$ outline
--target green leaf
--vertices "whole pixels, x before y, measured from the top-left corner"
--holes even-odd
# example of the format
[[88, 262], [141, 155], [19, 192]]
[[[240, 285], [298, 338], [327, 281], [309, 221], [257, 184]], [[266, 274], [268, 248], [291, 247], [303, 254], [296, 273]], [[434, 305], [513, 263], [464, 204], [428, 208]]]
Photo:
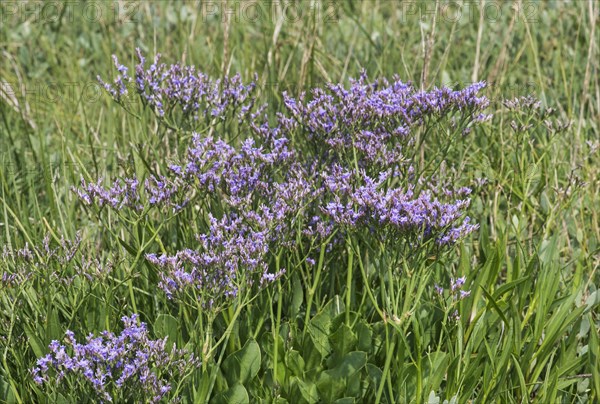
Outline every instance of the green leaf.
[[292, 398], [294, 398], [294, 401], [298, 401], [301, 396], [303, 400], [308, 403], [316, 403], [319, 399], [319, 395], [317, 390], [317, 386], [313, 383], [299, 378], [294, 376], [290, 379], [290, 383], [292, 387]]
[[383, 372], [381, 369], [370, 363], [367, 363], [366, 366], [367, 374], [369, 378], [371, 387], [372, 389], [376, 388], [380, 385]]
[[352, 397], [346, 397], [338, 399], [333, 403], [338, 404], [351, 404], [355, 403], [355, 399]]
[[178, 320], [174, 317], [168, 314], [159, 314], [156, 319], [154, 323], [154, 331], [157, 337], [161, 339], [165, 337], [168, 337], [169, 348], [176, 342], [179, 334], [178, 329]]
[[249, 404], [250, 400], [247, 392], [244, 386], [236, 382], [232, 387], [225, 391], [219, 394], [211, 400], [211, 404]]
[[366, 365], [367, 359], [367, 355], [365, 352], [355, 351], [345, 356], [340, 364], [333, 369], [325, 371], [321, 373], [317, 382], [317, 388], [321, 397], [325, 399], [327, 402], [331, 402], [345, 394], [346, 386], [349, 378], [357, 373]]
[[8, 383], [5, 380], [2, 374], [0, 374], [0, 398], [6, 397], [7, 392], [10, 387]]
[[292, 295], [290, 309], [290, 318], [293, 319], [297, 317], [299, 311], [304, 299], [304, 290], [298, 274], [295, 271], [292, 277]]
[[106, 305], [101, 299], [96, 296], [92, 294], [86, 300], [86, 304], [82, 308], [81, 315], [85, 315], [87, 326], [91, 329], [96, 330], [100, 330], [104, 328], [105, 324], [104, 325], [106, 314]]
[[358, 338], [357, 345], [357, 350], [371, 353], [373, 350], [373, 332], [371, 328], [364, 320], [359, 320], [354, 327], [354, 331]]
[[305, 364], [305, 370], [308, 371], [318, 368], [321, 364], [323, 357], [318, 349], [315, 344], [312, 336], [308, 336], [303, 340], [302, 351], [302, 356], [304, 360]]
[[599, 305], [600, 305], [600, 289], [597, 290], [590, 294], [586, 300], [586, 307], [585, 311], [586, 313], [590, 311], [595, 307]]
[[46, 332], [46, 340], [60, 340], [63, 335], [61, 331], [60, 323], [57, 308], [53, 307], [50, 312], [48, 316]]
[[297, 376], [303, 376], [305, 364], [304, 360], [298, 351], [292, 350], [287, 353], [286, 358], [286, 364], [287, 368], [291, 371], [291, 373]]
[[354, 349], [358, 340], [354, 333], [352, 331], [346, 324], [342, 324], [329, 338], [331, 345], [337, 355], [341, 357], [345, 356], [346, 354]]
[[119, 242], [131, 256], [136, 257], [138, 252], [137, 250], [122, 239], [123, 238], [118, 237], [118, 240]]
[[344, 311], [344, 306], [337, 295], [336, 297], [329, 302], [322, 311], [317, 314], [312, 318], [308, 327], [308, 331], [313, 341], [315, 346], [323, 357], [328, 356], [331, 352], [331, 346], [328, 338], [336, 317]]
[[366, 365], [367, 359], [367, 353], [359, 351], [354, 351], [345, 356], [342, 361], [338, 366], [333, 369], [324, 372], [329, 374], [333, 377], [337, 379], [341, 379], [346, 378], [351, 376], [362, 369]]
[[230, 386], [239, 383], [243, 384], [246, 383], [256, 376], [260, 368], [261, 362], [261, 355], [260, 348], [256, 341], [250, 338], [246, 343], [242, 349], [233, 353], [225, 359], [222, 365], [223, 372]]
[[330, 403], [337, 399], [338, 397], [342, 396], [345, 390], [346, 386], [345, 380], [338, 378], [334, 377], [328, 372], [323, 372], [319, 377], [316, 386], [320, 396], [326, 402]]
[[504, 284], [497, 289], [494, 293], [494, 299], [497, 300], [504, 294], [510, 291], [515, 288], [522, 283], [528, 280], [530, 276], [526, 276], [519, 279]]
[[484, 294], [487, 298], [487, 301], [502, 319], [505, 324], [509, 323], [502, 310], [497, 304], [493, 296], [490, 295], [488, 291], [486, 291], [481, 285], [481, 289]]
[[38, 358], [44, 356], [44, 352], [46, 351], [46, 348], [38, 337], [36, 332], [34, 332], [29, 324], [24, 323], [23, 326], [25, 332], [28, 338], [28, 342], [34, 353]]
[[432, 352], [427, 355], [427, 361], [425, 365], [426, 370], [427, 374], [425, 383], [433, 390], [439, 390], [442, 380], [446, 377], [448, 366], [450, 359], [448, 355], [444, 352]]

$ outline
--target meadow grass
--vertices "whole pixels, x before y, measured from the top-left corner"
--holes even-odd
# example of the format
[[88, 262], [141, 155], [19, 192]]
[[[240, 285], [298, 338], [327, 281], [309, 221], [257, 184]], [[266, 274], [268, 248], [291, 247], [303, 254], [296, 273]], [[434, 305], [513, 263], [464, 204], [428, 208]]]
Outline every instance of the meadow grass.
[[[98, 2], [26, 1], [0, 3], [0, 211], [0, 241], [5, 251], [0, 266], [0, 402], [93, 402], [92, 389], [84, 381], [69, 377], [60, 387], [36, 384], [31, 371], [54, 339], [63, 342], [66, 330], [74, 331], [80, 343], [89, 333], [122, 332], [121, 317], [138, 314], [154, 340], [167, 337], [167, 345], [192, 351], [200, 362], [164, 378], [172, 385], [169, 394], [188, 402], [473, 402], [597, 402], [600, 398], [600, 218], [600, 152], [599, 5], [598, 1], [406, 2], [368, 1], [255, 2], [129, 1]], [[192, 139], [188, 131], [171, 131], [133, 96], [124, 107], [115, 103], [98, 83], [97, 74], [107, 81], [118, 75], [111, 59], [113, 54], [133, 73], [138, 47], [149, 60], [158, 52], [167, 63], [185, 63], [214, 78], [239, 73], [246, 84], [257, 74], [257, 94], [271, 120], [285, 108], [284, 91], [293, 97], [330, 82], [347, 84], [365, 71], [371, 79], [397, 77], [427, 91], [446, 84], [457, 90], [484, 79], [493, 118], [462, 137], [435, 133], [418, 151], [414, 161], [457, 185], [473, 187], [468, 215], [480, 228], [446, 251], [425, 247], [411, 254], [398, 245], [377, 243], [367, 232], [350, 236], [330, 252], [326, 243], [290, 253], [283, 249], [268, 262], [272, 273], [285, 267], [287, 273], [260, 290], [252, 287], [212, 313], [192, 298], [173, 301], [158, 286], [161, 271], [145, 255], [194, 247], [194, 235], [207, 231], [206, 212], [221, 214], [224, 206], [217, 199], [195, 211], [174, 215], [153, 211], [144, 217], [83, 204], [71, 188], [84, 180], [127, 178], [167, 172], [167, 165], [182, 158]], [[110, 393], [116, 402], [152, 400], [134, 383], [122, 391], [112, 385]], [[239, 147], [236, 122], [228, 122], [209, 131]], [[530, 95], [541, 102], [511, 106], [504, 101]], [[459, 300], [453, 284], [462, 277], [469, 295]], [[297, 146], [306, 156], [313, 150], [300, 139]], [[82, 237], [77, 250], [60, 241], [76, 239]], [[32, 256], [20, 257], [16, 252], [28, 245]]]

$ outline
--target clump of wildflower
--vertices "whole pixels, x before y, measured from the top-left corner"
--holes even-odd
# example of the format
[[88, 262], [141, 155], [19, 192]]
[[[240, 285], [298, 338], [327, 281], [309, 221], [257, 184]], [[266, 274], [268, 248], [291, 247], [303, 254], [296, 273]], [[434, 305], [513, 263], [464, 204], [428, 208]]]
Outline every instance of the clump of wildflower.
[[271, 272], [268, 266], [270, 249], [274, 236], [271, 218], [265, 208], [264, 216], [256, 216], [250, 221], [248, 217], [224, 216], [220, 221], [210, 215], [210, 225], [208, 233], [196, 236], [200, 245], [196, 250], [188, 249], [182, 250], [173, 255], [146, 254], [147, 260], [161, 268], [161, 281], [159, 285], [165, 292], [169, 298], [180, 297], [185, 294], [192, 296], [207, 308], [217, 306], [225, 300], [234, 297], [255, 284], [261, 287], [279, 278], [286, 271], [282, 268], [277, 272]]
[[478, 226], [470, 224], [470, 218], [464, 217], [464, 212], [469, 203], [469, 199], [458, 199], [443, 203], [431, 190], [423, 190], [417, 196], [414, 185], [404, 183], [402, 187], [384, 187], [392, 171], [381, 173], [378, 179], [370, 178], [364, 171], [346, 170], [335, 164], [329, 172], [323, 173], [325, 191], [324, 195], [331, 199], [321, 207], [323, 214], [337, 224], [349, 228], [363, 227], [367, 229], [379, 229], [380, 233], [395, 239], [405, 239], [416, 238], [422, 241], [434, 238], [439, 245], [452, 244], [475, 230]]
[[81, 177], [81, 187], [78, 189], [73, 187], [72, 189], [78, 196], [81, 201], [86, 205], [90, 205], [94, 204], [100, 207], [109, 205], [114, 209], [120, 209], [126, 206], [136, 210], [141, 210], [142, 207], [139, 201], [138, 186], [138, 180], [134, 178], [130, 179], [126, 178], [121, 180], [115, 180], [111, 188], [105, 189], [101, 184], [103, 179], [99, 179], [96, 183], [88, 183]]
[[52, 243], [49, 234], [45, 237], [40, 245], [32, 246], [27, 243], [21, 248], [11, 248], [5, 244], [0, 262], [0, 270], [4, 270], [1, 283], [9, 288], [20, 285], [34, 279], [39, 279], [43, 282], [49, 281], [52, 283], [56, 282], [68, 286], [78, 277], [85, 277], [89, 282], [105, 279], [112, 270], [112, 262], [103, 262], [88, 251], [82, 249], [82, 239], [79, 233], [72, 239], [61, 237], [57, 243]]
[[[469, 205], [470, 188], [457, 187], [444, 175], [416, 172], [416, 150], [429, 131], [444, 133], [464, 133], [490, 117], [483, 112], [490, 102], [479, 94], [486, 83], [477, 83], [460, 90], [445, 88], [423, 91], [399, 80], [368, 82], [365, 73], [347, 89], [338, 84], [314, 89], [310, 101], [304, 93], [296, 100], [284, 94], [285, 113], [278, 114], [273, 127], [264, 107], [253, 111], [252, 84], [244, 86], [237, 77], [215, 82], [192, 67], [160, 63], [160, 56], [147, 68], [145, 59], [138, 50], [139, 63], [136, 67], [136, 88], [143, 101], [162, 119], [172, 122], [204, 122], [212, 130], [193, 133], [185, 155], [165, 167], [159, 167], [138, 187], [135, 178], [124, 179], [105, 190], [97, 184], [83, 184], [76, 194], [87, 204], [107, 205], [117, 210], [136, 208], [139, 204], [162, 213], [168, 208], [177, 214], [192, 206], [202, 213], [186, 210], [185, 217], [200, 218], [202, 233], [197, 236], [199, 245], [160, 255], [148, 254], [147, 259], [162, 270], [160, 287], [171, 297], [191, 294], [210, 307], [222, 298], [232, 298], [249, 286], [266, 284], [281, 275], [282, 270], [270, 268], [281, 249], [300, 245], [303, 254], [309, 254], [326, 239], [328, 252], [350, 232], [364, 232], [386, 242], [401, 242], [411, 246], [430, 241], [434, 248], [443, 248], [458, 241], [478, 228], [464, 215]], [[237, 115], [236, 141], [217, 138], [213, 123]]]
[[125, 327], [119, 336], [105, 330], [98, 338], [91, 334], [86, 338], [86, 344], [78, 343], [73, 332], [67, 330], [65, 338], [66, 346], [54, 340], [49, 346], [51, 353], [37, 360], [36, 365], [31, 371], [34, 381], [39, 384], [67, 389], [70, 380], [89, 386], [99, 399], [111, 402], [116, 399], [125, 400], [135, 399], [155, 403], [167, 397], [172, 388], [170, 381], [182, 377], [192, 368], [198, 366], [198, 360], [191, 354], [184, 350], [179, 350], [174, 346], [169, 352], [166, 348], [166, 339], [158, 340], [150, 339], [145, 323], [138, 324], [138, 316], [135, 314], [130, 317], [124, 316], [122, 320]]
[[349, 161], [363, 168], [384, 169], [405, 163], [411, 154], [415, 139], [416, 128], [435, 124], [443, 118], [452, 117], [454, 122], [473, 124], [487, 120], [490, 117], [482, 112], [489, 104], [488, 98], [477, 95], [486, 86], [483, 82], [470, 85], [464, 89], [455, 91], [445, 87], [427, 91], [418, 90], [408, 83], [404, 83], [397, 78], [391, 83], [385, 80], [368, 83], [366, 73], [358, 80], [352, 81], [349, 90], [338, 84], [314, 89], [310, 102], [304, 93], [296, 100], [284, 93], [284, 103], [291, 117], [279, 119], [287, 131], [301, 131], [314, 146], [318, 157], [326, 166], [332, 161]]
[[[464, 286], [466, 279], [465, 277], [460, 277], [456, 279], [452, 278], [450, 284], [449, 295], [453, 301], [461, 300], [469, 296], [471, 292], [468, 290], [463, 290], [462, 287]], [[436, 284], [434, 288], [437, 294], [444, 297], [444, 288]]]
[[109, 94], [119, 103], [124, 97], [128, 95], [128, 90], [127, 86], [131, 83], [132, 79], [128, 74], [128, 68], [120, 63], [115, 55], [113, 55], [112, 58], [115, 66], [119, 74], [114, 80], [112, 84], [107, 83], [102, 80], [100, 76], [97, 76], [98, 81]]
[[[248, 116], [254, 105], [253, 93], [256, 87], [256, 83], [252, 82], [247, 85], [243, 84], [240, 76], [226, 77], [221, 80], [214, 80], [203, 73], [196, 70], [195, 66], [161, 63], [161, 55], [157, 53], [151, 66], [146, 66], [146, 59], [137, 48], [139, 62], [135, 67], [135, 88], [144, 105], [150, 108], [159, 119], [169, 125], [195, 127], [199, 123], [207, 124], [214, 119], [221, 120], [233, 114], [240, 122]], [[118, 102], [128, 93], [123, 81], [130, 82], [131, 78], [127, 74], [127, 69], [120, 65], [117, 58], [113, 56], [115, 64], [121, 74], [113, 84], [106, 84], [99, 77], [98, 79], [110, 95]]]

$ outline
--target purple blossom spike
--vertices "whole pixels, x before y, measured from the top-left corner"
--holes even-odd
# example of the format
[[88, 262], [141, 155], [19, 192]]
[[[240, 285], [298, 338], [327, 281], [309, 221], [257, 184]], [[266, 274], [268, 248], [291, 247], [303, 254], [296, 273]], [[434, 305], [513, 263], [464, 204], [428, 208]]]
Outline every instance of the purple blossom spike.
[[176, 375], [183, 376], [186, 369], [196, 367], [200, 364], [193, 355], [184, 350], [178, 350], [174, 345], [171, 351], [166, 350], [166, 339], [158, 340], [150, 339], [145, 323], [138, 324], [138, 318], [135, 314], [130, 317], [123, 317], [124, 329], [119, 336], [105, 330], [98, 338], [91, 334], [86, 338], [87, 344], [78, 343], [72, 330], [65, 333], [65, 346], [56, 341], [51, 341], [49, 354], [37, 360], [36, 365], [31, 371], [33, 380], [40, 385], [51, 383], [67, 389], [68, 383], [63, 384], [63, 379], [76, 379], [78, 383], [87, 383], [100, 400], [112, 401], [118, 397], [126, 399], [145, 397], [150, 402], [158, 402], [165, 398], [171, 389], [170, 380]]

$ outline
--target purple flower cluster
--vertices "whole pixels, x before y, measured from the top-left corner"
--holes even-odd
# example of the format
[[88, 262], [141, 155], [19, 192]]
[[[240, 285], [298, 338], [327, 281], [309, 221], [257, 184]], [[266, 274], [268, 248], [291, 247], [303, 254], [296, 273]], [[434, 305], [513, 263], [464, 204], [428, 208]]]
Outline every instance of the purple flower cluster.
[[73, 240], [62, 237], [56, 245], [52, 246], [50, 235], [46, 236], [41, 245], [31, 247], [27, 242], [23, 248], [14, 249], [4, 245], [0, 266], [1, 270], [4, 266], [9, 270], [3, 272], [0, 284], [7, 286], [17, 286], [34, 279], [48, 280], [69, 286], [76, 277], [85, 277], [89, 282], [105, 279], [112, 270], [112, 262], [103, 263], [95, 254], [82, 251], [81, 245], [82, 241], [81, 237], [78, 233]]
[[115, 66], [120, 74], [114, 79], [113, 84], [105, 83], [99, 75], [97, 78], [100, 83], [105, 89], [117, 102], [120, 102], [124, 97], [128, 95], [128, 86], [131, 82], [131, 78], [128, 74], [128, 68], [125, 66], [119, 63], [117, 58], [114, 54], [112, 57]]
[[[239, 208], [247, 207], [251, 202], [252, 196], [272, 197], [278, 192], [287, 192], [281, 186], [295, 186], [291, 183], [279, 181], [274, 170], [284, 168], [288, 171], [282, 175], [297, 179], [299, 167], [293, 163], [293, 154], [289, 151], [287, 139], [276, 139], [265, 147], [256, 145], [254, 138], [244, 141], [239, 150], [220, 139], [216, 140], [211, 137], [204, 138], [194, 133], [191, 145], [188, 149], [186, 158], [178, 164], [171, 164], [169, 168], [171, 172], [170, 178], [153, 176], [145, 182], [145, 187], [150, 197], [149, 201], [151, 205], [169, 205], [177, 210], [187, 204], [192, 194], [205, 193], [216, 194], [229, 206]], [[184, 199], [178, 199], [185, 195]]]
[[[471, 292], [469, 291], [462, 290], [463, 285], [464, 286], [466, 279], [465, 277], [460, 277], [455, 279], [451, 279], [451, 286], [449, 292], [450, 295], [454, 301], [461, 300], [469, 296]], [[440, 285], [435, 285], [435, 290], [440, 296], [444, 296], [444, 290]]]
[[79, 382], [84, 381], [91, 386], [100, 399], [112, 402], [114, 398], [133, 399], [141, 400], [140, 395], [150, 402], [157, 402], [166, 397], [171, 389], [170, 380], [184, 375], [190, 369], [198, 365], [197, 359], [185, 350], [178, 350], [174, 345], [170, 353], [166, 348], [166, 338], [161, 340], [150, 340], [145, 323], [137, 324], [138, 316], [122, 317], [125, 328], [119, 336], [105, 330], [98, 338], [91, 334], [86, 338], [86, 344], [77, 343], [73, 332], [67, 330], [65, 339], [66, 345], [53, 340], [49, 347], [51, 353], [37, 360], [36, 367], [32, 369], [33, 380], [39, 384], [61, 385], [63, 381], [75, 378]]
[[126, 206], [141, 211], [142, 207], [139, 202], [138, 185], [138, 179], [131, 179], [115, 180], [112, 187], [107, 190], [101, 186], [102, 178], [95, 183], [88, 183], [81, 177], [81, 188], [73, 188], [73, 190], [84, 204], [89, 205], [94, 204], [102, 208], [105, 205], [109, 205], [114, 209], [120, 209]]
[[257, 280], [260, 286], [277, 279], [283, 274], [284, 268], [275, 273], [270, 273], [267, 258], [270, 240], [272, 236], [269, 226], [269, 219], [256, 218], [252, 227], [240, 217], [232, 219], [226, 216], [219, 220], [211, 216], [208, 234], [202, 234], [197, 237], [200, 245], [196, 250], [187, 249], [177, 252], [174, 256], [150, 254], [146, 256], [147, 260], [164, 270], [160, 274], [162, 279], [159, 286], [171, 297], [184, 293], [190, 293], [207, 307], [212, 307], [223, 299], [237, 296], [241, 288], [252, 286]]
[[483, 82], [474, 84], [456, 92], [448, 88], [436, 88], [431, 91], [419, 91], [409, 84], [404, 83], [397, 79], [391, 84], [385, 80], [368, 83], [364, 73], [359, 80], [352, 81], [350, 88], [346, 90], [341, 84], [329, 85], [325, 89], [317, 88], [312, 91], [312, 97], [309, 101], [304, 93], [297, 100], [284, 94], [284, 103], [292, 118], [281, 119], [283, 124], [288, 130], [301, 130], [314, 145], [321, 158], [326, 157], [330, 160], [352, 160], [362, 168], [372, 167], [378, 169], [395, 166], [404, 163], [407, 156], [405, 150], [414, 140], [415, 128], [431, 126], [445, 117], [452, 117], [452, 125], [474, 124], [488, 119], [488, 115], [483, 114], [483, 110], [489, 105], [488, 99], [477, 95], [486, 86]]
[[[255, 103], [252, 95], [256, 87], [254, 82], [247, 85], [242, 84], [240, 76], [226, 77], [221, 80], [214, 80], [203, 73], [196, 70], [195, 66], [189, 66], [178, 64], [169, 65], [162, 63], [160, 54], [156, 55], [152, 64], [147, 68], [145, 58], [137, 48], [139, 62], [135, 67], [135, 89], [144, 104], [150, 108], [158, 118], [184, 128], [184, 123], [194, 127], [194, 122], [201, 120], [224, 119], [228, 113], [234, 111], [239, 121], [246, 118]], [[118, 102], [128, 93], [127, 84], [132, 80], [127, 74], [127, 68], [120, 64], [117, 58], [113, 55], [114, 63], [120, 74], [112, 85], [105, 83], [99, 76], [98, 79], [110, 95]]]
[[244, 86], [237, 77], [222, 82], [212, 81], [193, 67], [160, 64], [158, 56], [147, 70], [144, 57], [138, 52], [140, 62], [136, 69], [137, 90], [147, 104], [160, 116], [166, 116], [176, 109], [187, 119], [209, 121], [239, 109], [237, 132], [241, 135], [236, 143], [195, 132], [183, 158], [157, 170], [166, 174], [149, 176], [138, 189], [136, 179], [127, 179], [104, 192], [97, 184], [82, 184], [82, 189], [75, 191], [84, 202], [110, 206], [116, 209], [150, 206], [164, 213], [166, 208], [178, 213], [191, 206], [200, 211], [206, 223], [195, 247], [161, 255], [149, 254], [146, 258], [161, 269], [161, 286], [170, 297], [182, 293], [191, 293], [210, 306], [219, 297], [234, 297], [246, 286], [265, 284], [281, 275], [282, 270], [269, 270], [281, 248], [302, 247], [305, 252], [332, 236], [342, 240], [347, 233], [367, 231], [385, 242], [407, 242], [411, 245], [433, 239], [436, 249], [455, 243], [478, 228], [464, 215], [469, 203], [469, 188], [454, 188], [452, 181], [434, 173], [417, 173], [415, 167], [422, 166], [414, 158], [417, 148], [429, 133], [466, 133], [475, 125], [488, 119], [484, 112], [490, 101], [478, 94], [486, 84], [477, 83], [457, 91], [446, 88], [423, 91], [396, 79], [391, 83], [385, 80], [369, 83], [364, 74], [347, 89], [340, 85], [329, 85], [295, 99], [284, 94], [285, 113], [278, 114], [273, 124], [262, 107], [252, 113], [253, 101], [250, 96], [255, 84]]
[[439, 245], [452, 244], [475, 230], [478, 226], [470, 224], [470, 220], [467, 216], [460, 222], [469, 203], [469, 199], [462, 199], [447, 203], [442, 202], [427, 189], [418, 195], [414, 194], [414, 186], [410, 184], [403, 188], [385, 188], [385, 183], [390, 177], [389, 172], [383, 172], [378, 179], [369, 178], [364, 171], [345, 170], [335, 164], [333, 169], [323, 177], [328, 195], [332, 199], [321, 210], [336, 223], [346, 226], [386, 229], [391, 230], [394, 237], [407, 238], [415, 236], [422, 241], [435, 236]]
[[170, 178], [159, 178], [151, 177], [146, 183], [151, 205], [163, 207], [170, 206], [178, 210], [199, 198], [219, 203], [226, 213], [218, 219], [208, 212], [208, 228], [206, 232], [197, 236], [198, 246], [195, 250], [185, 249], [173, 255], [147, 255], [148, 260], [164, 270], [161, 274], [161, 288], [171, 297], [182, 292], [192, 291], [203, 304], [211, 306], [222, 297], [233, 297], [238, 295], [240, 288], [256, 284], [260, 287], [282, 275], [283, 269], [269, 271], [269, 260], [274, 250], [292, 244], [295, 236], [294, 231], [297, 227], [299, 208], [315, 197], [302, 168], [295, 162], [285, 139], [266, 140], [262, 146], [257, 145], [255, 140], [249, 138], [237, 149], [220, 140], [194, 135], [185, 159], [177, 164], [170, 165]]

